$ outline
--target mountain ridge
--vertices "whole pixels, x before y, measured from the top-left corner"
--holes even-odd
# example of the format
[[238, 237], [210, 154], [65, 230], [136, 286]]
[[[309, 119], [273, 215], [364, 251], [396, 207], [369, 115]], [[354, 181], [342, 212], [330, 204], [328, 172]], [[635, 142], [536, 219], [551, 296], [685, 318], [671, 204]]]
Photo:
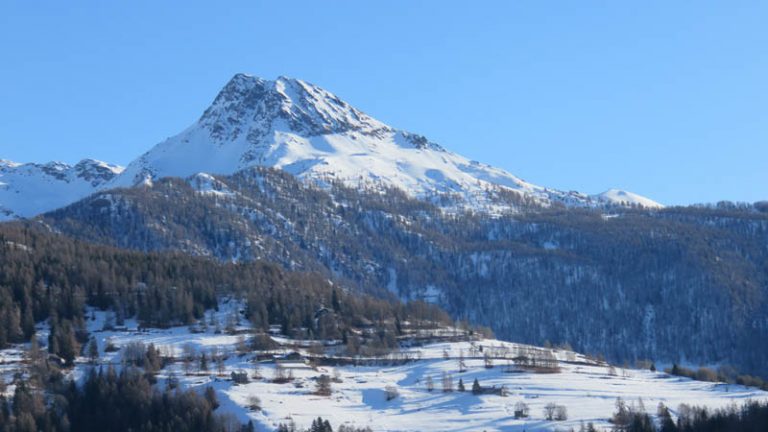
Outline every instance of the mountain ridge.
[[[21, 191], [38, 205], [25, 206], [0, 193], [0, 218], [28, 217], [64, 206], [99, 190], [147, 184], [162, 177], [187, 177], [200, 173], [229, 175], [246, 168], [261, 166], [282, 169], [304, 180], [326, 185], [331, 181], [341, 181], [351, 186], [374, 188], [398, 187], [414, 198], [425, 199], [449, 209], [502, 213], [517, 210], [508, 200], [498, 200], [498, 195], [513, 194], [543, 205], [591, 206], [620, 205], [660, 208], [662, 204], [630, 192], [621, 191], [590, 195], [573, 191], [566, 192], [529, 183], [504, 170], [472, 160], [448, 150], [420, 135], [392, 127], [355, 108], [334, 94], [306, 81], [281, 76], [272, 81], [244, 74], [236, 74], [224, 86], [198, 120], [181, 132], [157, 144], [129, 164], [125, 169], [110, 164], [112, 174], [82, 178], [92, 187], [72, 186], [70, 181], [56, 183], [56, 199], [51, 199], [46, 189], [50, 183], [35, 179], [25, 182], [12, 174], [26, 165], [6, 161], [0, 171], [0, 186], [18, 182], [10, 188]], [[57, 168], [56, 172], [72, 168], [67, 165]], [[46, 207], [44, 199], [52, 200]], [[40, 176], [49, 174], [42, 169]]]
[[18, 163], [7, 160], [0, 160], [0, 221], [10, 219], [29, 217], [70, 204], [89, 195], [111, 180], [122, 171], [122, 167], [93, 159], [84, 159], [73, 165], [61, 162], [37, 163]]

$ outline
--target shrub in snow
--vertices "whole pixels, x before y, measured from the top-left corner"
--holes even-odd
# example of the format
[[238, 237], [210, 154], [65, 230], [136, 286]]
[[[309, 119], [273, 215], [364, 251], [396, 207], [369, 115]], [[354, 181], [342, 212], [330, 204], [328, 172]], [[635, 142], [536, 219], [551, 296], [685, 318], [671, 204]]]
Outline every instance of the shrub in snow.
[[241, 371], [232, 371], [231, 374], [232, 381], [238, 384], [247, 384], [249, 381], [247, 372], [245, 371], [239, 370]]
[[514, 415], [516, 419], [525, 418], [529, 417], [530, 410], [528, 405], [521, 401], [515, 404], [514, 411]]
[[254, 395], [253, 395], [248, 398], [248, 408], [254, 411], [260, 411], [262, 408], [262, 404], [260, 398]]
[[316, 387], [316, 394], [323, 396], [330, 396], [331, 392], [331, 380], [328, 375], [322, 374], [317, 378]]
[[562, 405], [558, 405], [554, 403], [548, 403], [544, 408], [543, 413], [546, 420], [553, 421], [551, 420], [562, 421], [567, 420], [567, 408]]

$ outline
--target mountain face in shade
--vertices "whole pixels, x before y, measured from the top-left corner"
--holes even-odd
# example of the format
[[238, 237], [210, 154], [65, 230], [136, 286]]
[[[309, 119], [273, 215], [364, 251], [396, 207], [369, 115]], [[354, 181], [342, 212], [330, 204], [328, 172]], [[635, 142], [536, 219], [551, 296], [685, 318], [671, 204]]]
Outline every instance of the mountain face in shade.
[[414, 198], [429, 200], [447, 209], [464, 209], [492, 213], [514, 212], [521, 201], [545, 205], [560, 203], [570, 206], [640, 205], [644, 207], [662, 207], [658, 203], [633, 193], [614, 190], [598, 195], [561, 191], [531, 184], [501, 169], [465, 158], [444, 148], [420, 135], [391, 127], [358, 110], [326, 90], [301, 80], [280, 77], [272, 81], [237, 73], [224, 87], [198, 120], [182, 132], [158, 144], [128, 165], [126, 169], [93, 160], [85, 160], [74, 166], [54, 162], [42, 165], [5, 162], [0, 166], [0, 219], [28, 217], [73, 203], [95, 191], [146, 184], [163, 177], [186, 177], [201, 173], [229, 175], [246, 168], [258, 166], [282, 169], [304, 180], [323, 185], [338, 182], [354, 187], [401, 189]]

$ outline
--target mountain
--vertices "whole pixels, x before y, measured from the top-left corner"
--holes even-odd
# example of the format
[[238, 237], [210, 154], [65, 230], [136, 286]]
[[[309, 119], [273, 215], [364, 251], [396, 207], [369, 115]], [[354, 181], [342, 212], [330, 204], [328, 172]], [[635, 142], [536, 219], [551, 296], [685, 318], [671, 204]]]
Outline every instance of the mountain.
[[[274, 82], [238, 73], [229, 81], [197, 122], [179, 134], [159, 144], [130, 164], [125, 171], [112, 182], [111, 186], [129, 186], [163, 177], [185, 177], [201, 172], [216, 174], [231, 174], [246, 167], [263, 166], [282, 169], [302, 179], [323, 183], [332, 180], [343, 181], [347, 186], [394, 187], [404, 190], [411, 197], [433, 199], [437, 196], [450, 196], [452, 201], [463, 207], [504, 206], [489, 190], [511, 191], [541, 203], [558, 202], [574, 205], [616, 204], [615, 200], [550, 189], [528, 183], [503, 170], [471, 160], [449, 151], [420, 135], [393, 128], [363, 113], [326, 90], [301, 80], [280, 77]], [[627, 192], [624, 202], [652, 207], [661, 207], [657, 202]]]
[[91, 159], [85, 159], [73, 166], [59, 162], [40, 164], [32, 163], [20, 164], [5, 160], [0, 160], [0, 221], [22, 217], [31, 217], [43, 212], [64, 206], [91, 194], [114, 178], [122, 171], [122, 167]]
[[610, 189], [602, 193], [591, 196], [595, 201], [604, 203], [609, 205], [628, 206], [636, 206], [648, 208], [660, 208], [662, 205], [650, 199], [634, 193], [617, 189]]
[[350, 187], [381, 188], [397, 187], [412, 197], [428, 200], [444, 208], [499, 213], [515, 210], [522, 200], [546, 205], [591, 206], [638, 205], [660, 209], [660, 204], [630, 192], [612, 191], [592, 196], [573, 191], [567, 192], [531, 184], [501, 169], [469, 159], [449, 151], [420, 135], [391, 127], [358, 110], [326, 90], [301, 80], [282, 77], [272, 81], [237, 73], [223, 88], [198, 120], [182, 132], [158, 144], [128, 165], [127, 169], [88, 159], [72, 166], [56, 162], [43, 165], [3, 162], [0, 173], [3, 190], [0, 194], [0, 218], [28, 217], [69, 204], [95, 191], [148, 183], [164, 177], [186, 177], [199, 173], [228, 175], [253, 166], [279, 168], [307, 181], [326, 186], [331, 182], [340, 181]]

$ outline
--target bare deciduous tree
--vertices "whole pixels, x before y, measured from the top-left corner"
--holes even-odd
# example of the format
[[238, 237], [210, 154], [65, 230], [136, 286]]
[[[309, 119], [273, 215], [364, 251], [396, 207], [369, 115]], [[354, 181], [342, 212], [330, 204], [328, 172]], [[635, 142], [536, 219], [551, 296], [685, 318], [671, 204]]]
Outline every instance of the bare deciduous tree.
[[316, 384], [316, 394], [323, 396], [330, 396], [332, 391], [331, 388], [331, 380], [329, 376], [325, 374], [321, 374], [317, 379]]
[[396, 387], [391, 385], [385, 387], [385, 393], [387, 402], [388, 401], [392, 400], [398, 397], [399, 393]]
[[442, 379], [442, 384], [443, 392], [452, 392], [453, 390], [453, 377], [449, 374], [447, 372], [443, 372]]
[[529, 417], [530, 413], [530, 409], [528, 405], [524, 402], [520, 401], [515, 404], [514, 409], [515, 418], [525, 418]]

